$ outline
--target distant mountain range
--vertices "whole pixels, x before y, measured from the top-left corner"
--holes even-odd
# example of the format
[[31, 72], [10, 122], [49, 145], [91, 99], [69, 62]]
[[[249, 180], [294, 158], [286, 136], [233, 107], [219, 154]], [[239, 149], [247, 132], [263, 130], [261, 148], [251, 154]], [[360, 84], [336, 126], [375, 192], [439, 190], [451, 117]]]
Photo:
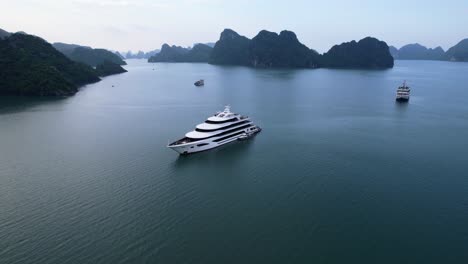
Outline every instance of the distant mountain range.
[[390, 52], [395, 59], [400, 60], [434, 60], [457, 61], [468, 61], [468, 39], [464, 39], [454, 46], [445, 52], [440, 46], [433, 49], [432, 48], [428, 48], [418, 43], [405, 45], [399, 49], [392, 46], [389, 47]]
[[[196, 44], [191, 48], [186, 48], [164, 44], [161, 49], [146, 53], [138, 52], [135, 56], [139, 57], [151, 55], [148, 59], [149, 62], [202, 62], [221, 65], [238, 65], [268, 68], [278, 67], [289, 68], [388, 68], [393, 67], [393, 59], [422, 59], [456, 61], [468, 61], [468, 39], [463, 40], [445, 52], [442, 48], [429, 49], [419, 44], [411, 44], [398, 49], [389, 46], [384, 42], [370, 37], [333, 46], [327, 53], [320, 54], [301, 43], [292, 31], [283, 31], [278, 34], [264, 30], [260, 31], [254, 38], [250, 39], [240, 35], [233, 30], [225, 29], [216, 43]], [[127, 71], [121, 67], [125, 62], [119, 54], [103, 49], [98, 49], [74, 44], [56, 43], [52, 45], [39, 37], [27, 34], [23, 32], [10, 33], [0, 28], [0, 95], [63, 96], [71, 95], [77, 92], [79, 86], [99, 81], [100, 77]]]
[[[120, 52], [116, 51], [115, 53], [123, 59], [148, 59], [153, 56], [154, 56], [159, 53], [160, 53], [161, 49], [156, 49], [148, 52], [140, 51], [136, 53], [130, 52], [132, 51], [124, 52]], [[193, 48], [199, 44], [202, 44], [210, 47], [214, 47], [215, 43], [214, 42], [211, 42], [207, 43], [195, 43], [192, 48], [191, 47], [185, 48], [182, 49], [188, 50], [192, 49]], [[173, 47], [177, 47], [179, 46], [175, 46]]]
[[116, 52], [121, 58], [126, 59], [148, 59], [152, 56], [160, 52], [159, 48], [155, 50], [147, 52], [139, 51], [136, 53], [132, 53], [131, 51], [125, 52]]
[[284, 30], [279, 34], [263, 30], [258, 33], [253, 39], [249, 39], [230, 29], [225, 29], [211, 50], [208, 45], [196, 45], [192, 50], [176, 46], [163, 45], [160, 53], [150, 58], [148, 62], [193, 62], [193, 51], [198, 50], [197, 62], [208, 62], [212, 64], [227, 65], [239, 65], [255, 67], [312, 68], [327, 67], [332, 68], [386, 68], [393, 67], [393, 59], [385, 42], [369, 37], [358, 42], [354, 41], [335, 46], [326, 53], [322, 55], [300, 43], [294, 32]]
[[197, 44], [191, 49], [178, 46], [170, 46], [167, 44], [165, 44], [161, 47], [161, 51], [149, 58], [148, 62], [208, 62], [213, 48], [207, 45], [203, 44]]
[[417, 43], [413, 44], [409, 44], [402, 47], [398, 49], [390, 45], [390, 52], [395, 59], [404, 60], [443, 60], [445, 52], [441, 47], [433, 48], [435, 49], [428, 48]]
[[[39, 37], [20, 32], [12, 34], [0, 29], [0, 95], [43, 96], [67, 96], [75, 94], [78, 90], [79, 86], [99, 81], [99, 77], [126, 71], [121, 66], [105, 59], [102, 64], [97, 64], [95, 69], [86, 64], [72, 60], [44, 40]], [[80, 48], [78, 45], [73, 45], [63, 44], [62, 47], [68, 47], [67, 52]]]

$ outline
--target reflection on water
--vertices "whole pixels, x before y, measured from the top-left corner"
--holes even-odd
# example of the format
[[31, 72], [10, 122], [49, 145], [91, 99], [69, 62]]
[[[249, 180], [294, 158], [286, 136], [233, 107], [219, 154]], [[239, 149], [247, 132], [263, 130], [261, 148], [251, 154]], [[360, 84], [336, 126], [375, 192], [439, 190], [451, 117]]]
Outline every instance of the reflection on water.
[[262, 78], [262, 79], [272, 81], [272, 80], [276, 81], [280, 80], [281, 81], [286, 81], [294, 79], [296, 75], [302, 72], [310, 71], [314, 71], [314, 69], [256, 69], [255, 73], [257, 77]]
[[395, 107], [397, 110], [406, 109], [408, 108], [409, 104], [409, 102], [399, 102], [395, 100]]
[[27, 111], [39, 106], [54, 107], [59, 106], [65, 104], [68, 98], [64, 97], [24, 97], [6, 96], [4, 97], [0, 96], [0, 114], [5, 114], [18, 112]]
[[409, 106], [409, 102], [399, 102], [395, 100], [395, 114], [394, 112], [395, 117], [403, 119], [408, 115], [409, 111], [408, 112]]

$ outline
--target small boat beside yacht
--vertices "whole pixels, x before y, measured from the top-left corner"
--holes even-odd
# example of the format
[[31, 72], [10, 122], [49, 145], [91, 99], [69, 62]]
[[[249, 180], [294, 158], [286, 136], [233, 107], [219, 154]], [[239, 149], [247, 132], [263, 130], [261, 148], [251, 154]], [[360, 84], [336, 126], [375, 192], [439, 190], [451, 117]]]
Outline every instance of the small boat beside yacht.
[[205, 80], [201, 79], [197, 81], [193, 84], [196, 86], [204, 86], [204, 81]]
[[239, 140], [241, 141], [246, 140], [254, 136], [260, 132], [261, 132], [262, 129], [260, 127], [256, 126], [250, 128], [249, 129], [238, 137], [238, 141]]
[[226, 105], [224, 111], [215, 113], [213, 116], [208, 117], [206, 121], [196, 126], [195, 130], [189, 132], [182, 138], [169, 144], [166, 146], [182, 155], [198, 152], [218, 147], [237, 140], [245, 140], [257, 134], [262, 130], [262, 129], [253, 123], [248, 116], [246, 116], [231, 112], [230, 107]]

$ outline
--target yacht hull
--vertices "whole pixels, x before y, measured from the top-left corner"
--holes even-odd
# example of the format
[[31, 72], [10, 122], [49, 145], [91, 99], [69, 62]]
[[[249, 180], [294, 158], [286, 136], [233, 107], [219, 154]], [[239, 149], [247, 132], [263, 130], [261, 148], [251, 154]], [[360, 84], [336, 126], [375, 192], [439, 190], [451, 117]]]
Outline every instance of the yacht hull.
[[191, 143], [181, 145], [177, 145], [173, 146], [170, 145], [167, 147], [177, 152], [181, 155], [188, 155], [188, 154], [200, 152], [216, 148], [226, 144], [237, 140], [241, 135], [237, 135], [232, 137], [231, 137], [222, 141], [217, 142], [213, 141], [216, 139], [209, 139], [198, 141]]
[[409, 98], [396, 98], [396, 101], [399, 102], [408, 102], [409, 100]]

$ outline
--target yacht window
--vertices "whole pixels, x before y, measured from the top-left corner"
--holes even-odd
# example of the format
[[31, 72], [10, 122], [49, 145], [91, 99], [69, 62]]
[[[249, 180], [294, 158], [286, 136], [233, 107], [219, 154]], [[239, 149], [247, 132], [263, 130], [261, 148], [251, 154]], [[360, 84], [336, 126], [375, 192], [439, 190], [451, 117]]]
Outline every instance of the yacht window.
[[234, 137], [236, 136], [244, 133], [245, 132], [241, 131], [240, 132], [233, 134], [230, 135], [225, 137], [219, 138], [215, 140], [212, 141], [217, 142], [233, 137]]
[[210, 132], [219, 130], [223, 130], [237, 126], [251, 122], [248, 120], [244, 121], [238, 122], [237, 123], [226, 126], [220, 128], [210, 129], [202, 129], [196, 128], [195, 131], [200, 132]]
[[[238, 131], [240, 132], [233, 134], [236, 135], [244, 133], [244, 130], [242, 129], [245, 129], [251, 126], [251, 124], [249, 124], [236, 128], [232, 129], [216, 135], [209, 137], [217, 137], [230, 134], [234, 132]], [[218, 142], [226, 138], [233, 136], [234, 135], [230, 135], [222, 138], [219, 138], [215, 140], [212, 141], [217, 142]]]
[[206, 120], [205, 123], [210, 124], [220, 124], [225, 123], [232, 122], [237, 120], [237, 118], [231, 118], [233, 119], [229, 119], [220, 121], [216, 121]]
[[[186, 142], [194, 142], [210, 138], [226, 135], [230, 133], [232, 133], [239, 130], [248, 128], [253, 125], [249, 124], [246, 124], [248, 125], [243, 125], [243, 126], [232, 129], [229, 130], [221, 133], [204, 138], [185, 138], [183, 139], [188, 141]], [[243, 131], [239, 132], [242, 133], [243, 133]], [[177, 143], [176, 141], [175, 145]]]

